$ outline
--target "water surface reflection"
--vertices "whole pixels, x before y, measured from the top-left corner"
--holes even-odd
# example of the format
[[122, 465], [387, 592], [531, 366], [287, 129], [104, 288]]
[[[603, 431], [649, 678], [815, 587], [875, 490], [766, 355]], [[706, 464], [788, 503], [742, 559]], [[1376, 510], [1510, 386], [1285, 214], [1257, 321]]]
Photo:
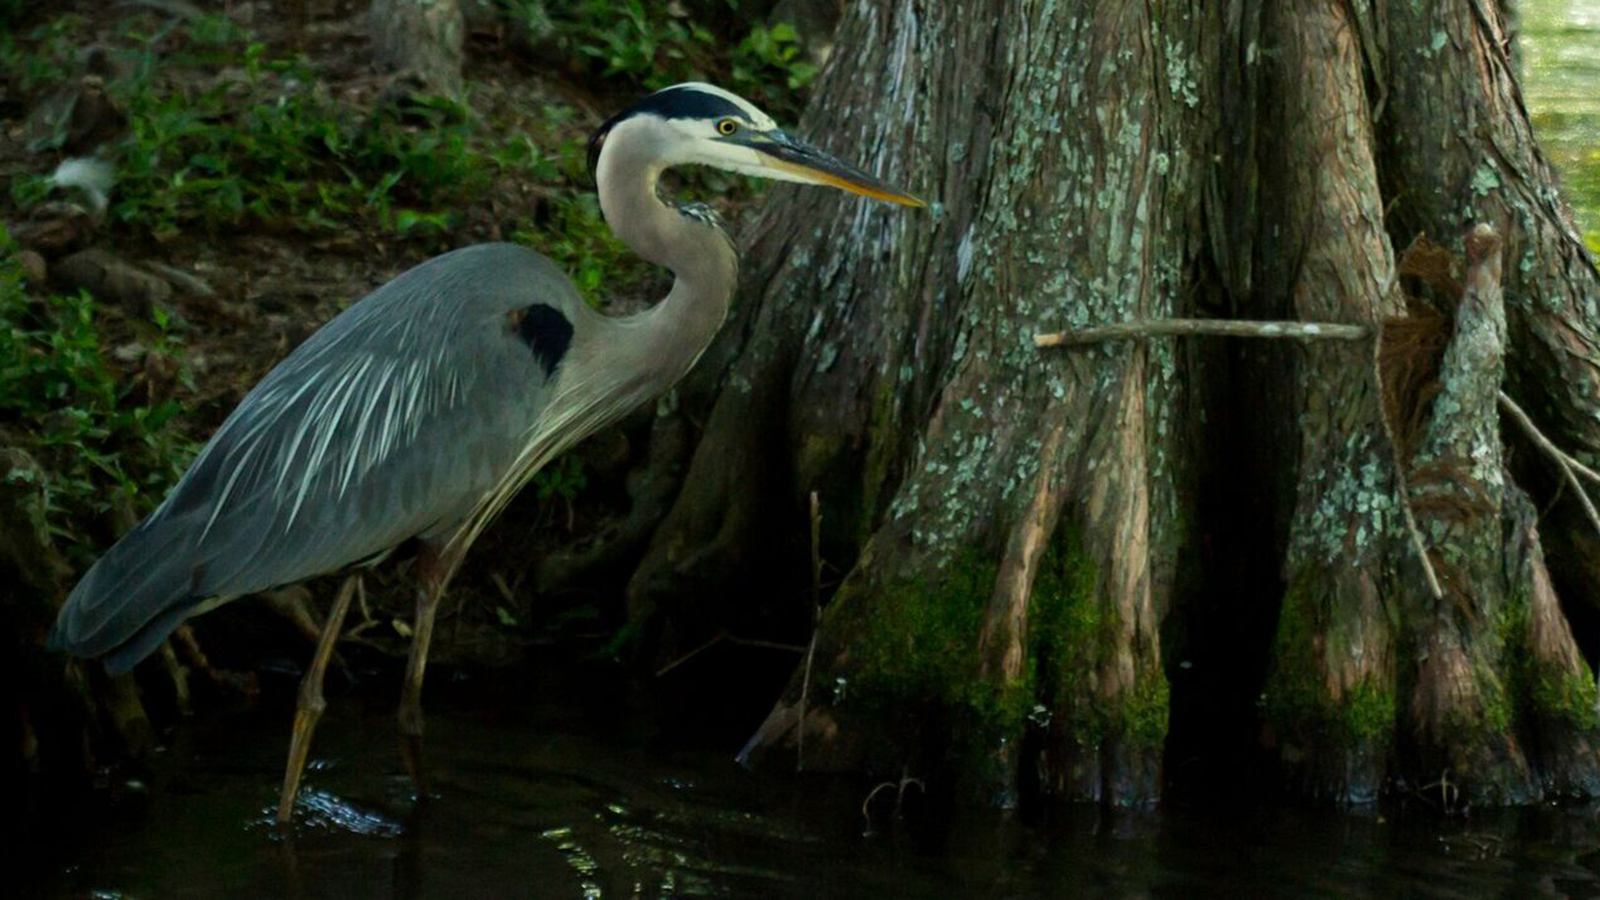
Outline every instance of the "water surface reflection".
[[626, 685], [563, 670], [534, 678], [543, 700], [481, 699], [458, 687], [429, 696], [428, 761], [435, 797], [417, 806], [400, 764], [388, 701], [337, 697], [319, 734], [292, 838], [282, 838], [270, 821], [286, 738], [287, 708], [209, 716], [178, 734], [145, 789], [109, 804], [99, 794], [73, 813], [72, 858], [56, 861], [37, 884], [45, 895], [303, 897], [880, 897], [903, 896], [1051, 897], [1077, 893], [1173, 896], [1332, 896], [1600, 893], [1600, 846], [1589, 810], [1538, 809], [1444, 821], [1421, 809], [1387, 818], [1245, 807], [1108, 814], [1092, 809], [1056, 811], [1033, 823], [998, 813], [933, 814], [911, 794], [904, 823], [880, 818], [869, 837], [859, 807], [871, 784], [847, 780], [753, 776], [731, 762], [739, 740], [733, 729], [707, 743], [630, 704], [624, 716], [595, 695], [626, 693]]

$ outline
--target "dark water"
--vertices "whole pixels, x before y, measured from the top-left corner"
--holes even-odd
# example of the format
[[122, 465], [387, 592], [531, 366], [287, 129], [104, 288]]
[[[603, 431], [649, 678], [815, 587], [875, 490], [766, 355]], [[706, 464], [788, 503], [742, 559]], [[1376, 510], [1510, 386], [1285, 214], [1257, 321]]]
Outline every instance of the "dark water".
[[207, 716], [175, 732], [140, 790], [114, 784], [65, 812], [71, 830], [52, 837], [23, 873], [29, 895], [116, 897], [1050, 897], [1080, 894], [1126, 896], [1600, 895], [1600, 840], [1593, 811], [1546, 809], [1445, 820], [1421, 809], [1387, 817], [1242, 808], [1107, 814], [1094, 809], [1058, 810], [1029, 823], [998, 812], [935, 816], [911, 792], [906, 819], [895, 821], [887, 793], [879, 796], [870, 833], [860, 808], [870, 783], [749, 774], [732, 763], [740, 731], [689, 723], [698, 715], [728, 724], [717, 691], [702, 691], [704, 708], [681, 696], [664, 703], [637, 684], [595, 669], [553, 667], [521, 676], [524, 689], [484, 699], [469, 680], [430, 693], [428, 748], [432, 798], [418, 806], [399, 762], [390, 703], [356, 696], [336, 697], [318, 738], [296, 828], [286, 839], [270, 823], [286, 742], [289, 709], [277, 706]]

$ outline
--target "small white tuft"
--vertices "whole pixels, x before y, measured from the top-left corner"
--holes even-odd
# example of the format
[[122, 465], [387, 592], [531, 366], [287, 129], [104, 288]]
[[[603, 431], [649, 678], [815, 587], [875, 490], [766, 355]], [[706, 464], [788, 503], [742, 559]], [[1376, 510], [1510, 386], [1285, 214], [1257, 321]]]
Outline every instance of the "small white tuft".
[[103, 212], [108, 206], [110, 191], [115, 181], [115, 169], [110, 163], [90, 157], [81, 157], [64, 160], [48, 179], [54, 187], [78, 188], [87, 194], [96, 212]]

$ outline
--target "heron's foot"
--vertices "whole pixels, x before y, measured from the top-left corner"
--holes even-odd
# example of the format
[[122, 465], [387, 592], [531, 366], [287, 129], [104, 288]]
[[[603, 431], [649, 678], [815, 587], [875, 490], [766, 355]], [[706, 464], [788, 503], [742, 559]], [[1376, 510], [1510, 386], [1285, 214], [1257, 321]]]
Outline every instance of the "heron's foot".
[[280, 799], [277, 821], [280, 826], [286, 826], [292, 822], [294, 805], [307, 759], [313, 731], [322, 711], [322, 703], [308, 709], [303, 705], [296, 713], [291, 739], [290, 749]]
[[425, 546], [418, 568], [423, 573], [412, 637], [412, 644], [401, 694], [398, 716], [403, 760], [420, 799], [426, 798], [426, 784], [423, 774], [421, 750], [424, 721], [422, 710], [422, 689], [435, 617], [442, 589], [442, 580], [427, 575], [428, 562], [432, 557]]
[[277, 820], [281, 828], [292, 822], [294, 804], [307, 760], [312, 736], [326, 706], [322, 688], [326, 668], [352, 597], [360, 586], [359, 576], [351, 576], [342, 586], [319, 637], [317, 650], [301, 682]]

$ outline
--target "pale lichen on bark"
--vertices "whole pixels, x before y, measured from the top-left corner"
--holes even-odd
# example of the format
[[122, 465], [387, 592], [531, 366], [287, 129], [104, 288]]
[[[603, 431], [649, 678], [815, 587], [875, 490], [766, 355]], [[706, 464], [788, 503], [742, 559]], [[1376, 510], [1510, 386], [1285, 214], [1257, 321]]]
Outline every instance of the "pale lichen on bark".
[[[1014, 3], [988, 28], [964, 5], [862, 0], [848, 9], [843, 40], [802, 129], [861, 149], [871, 168], [937, 201], [920, 219], [782, 187], [747, 239], [750, 282], [730, 330], [725, 379], [679, 504], [657, 541], [712, 577], [742, 571], [739, 555], [705, 536], [764, 532], [791, 510], [750, 505], [738, 479], [759, 476], [800, 500], [813, 488], [823, 497], [825, 556], [847, 574], [819, 631], [814, 678], [843, 687], [799, 718], [794, 681], [751, 744], [754, 751], [785, 745], [804, 726], [808, 768], [900, 767], [926, 747], [930, 707], [955, 712], [952, 733], [982, 743], [970, 773], [990, 799], [1012, 796], [1024, 728], [1042, 748], [1044, 790], [1067, 797], [1141, 803], [1158, 796], [1169, 699], [1162, 649], [1171, 608], [1191, 586], [1176, 571], [1212, 578], [1238, 559], [1208, 560], [1211, 544], [1283, 574], [1249, 579], [1265, 617], [1278, 610], [1269, 671], [1248, 687], [1266, 715], [1252, 720], [1298, 790], [1348, 801], [1369, 801], [1389, 782], [1436, 764], [1480, 763], [1479, 796], [1528, 797], [1531, 774], [1558, 771], [1563, 785], [1589, 784], [1595, 767], [1525, 758], [1511, 730], [1578, 755], [1593, 737], [1592, 719], [1573, 718], [1586, 669], [1565, 626], [1531, 525], [1514, 567], [1496, 536], [1524, 499], [1504, 470], [1495, 410], [1495, 340], [1508, 347], [1511, 384], [1576, 374], [1555, 399], [1575, 448], [1586, 449], [1585, 372], [1594, 304], [1547, 214], [1553, 201], [1512, 90], [1466, 0], [1405, 10], [1319, 0], [1290, 4]], [[1462, 459], [1462, 479], [1403, 487], [1409, 470], [1385, 417], [1373, 340], [1234, 353], [1194, 347], [1226, 338], [1166, 338], [1037, 353], [1034, 334], [1172, 317], [1332, 322], [1371, 336], [1404, 312], [1392, 242], [1419, 222], [1446, 238], [1465, 225], [1464, 208], [1507, 230], [1506, 283], [1539, 286], [1507, 301], [1508, 313], [1450, 348], [1429, 434], [1404, 450], [1425, 463]], [[1231, 402], [1223, 384], [1262, 406], [1224, 410], [1260, 447], [1208, 431], [1207, 414]], [[1481, 492], [1495, 511], [1475, 520], [1447, 514]], [[1218, 523], [1197, 520], [1201, 498], [1238, 508]], [[1229, 492], [1198, 484], [1200, 470], [1236, 483]], [[1426, 577], [1436, 556], [1449, 592]], [[1539, 665], [1509, 669], [1518, 647]], [[1243, 449], [1255, 470], [1221, 456]]]
[[[877, 574], [852, 573], [840, 603], [873, 605], [878, 585], [952, 565], [978, 548], [990, 547], [1001, 564], [990, 587], [983, 635], [989, 661], [981, 672], [1002, 694], [1032, 671], [1027, 639], [1032, 580], [1061, 515], [1092, 537], [1082, 552], [1097, 560], [1094, 595], [1109, 625], [1071, 682], [1089, 686], [1109, 725], [1091, 746], [1061, 749], [1090, 755], [1073, 766], [1089, 776], [1059, 782], [1074, 795], [1144, 802], [1159, 790], [1159, 738], [1151, 745], [1148, 711], [1129, 727], [1113, 712], [1166, 697], [1157, 635], [1170, 577], [1169, 526], [1176, 507], [1168, 445], [1178, 437], [1170, 423], [1181, 386], [1172, 349], [1127, 347], [1042, 359], [1030, 343], [1034, 332], [1072, 320], [1109, 321], [1169, 313], [1181, 299], [1185, 228], [1197, 215], [1186, 162], [1199, 156], [1177, 148], [1183, 93], [1200, 73], [1176, 78], [1178, 95], [1168, 95], [1164, 66], [1157, 47], [1177, 55], [1181, 41], [1159, 40], [1144, 5], [1104, 3], [1082, 19], [1049, 2], [1025, 5], [1011, 20], [1031, 24], [1008, 41], [970, 29], [970, 17], [953, 8], [862, 4], [850, 11], [868, 36], [894, 22], [886, 78], [922, 93], [915, 146], [937, 146], [942, 136], [981, 126], [977, 138], [913, 159], [918, 171], [936, 179], [947, 168], [982, 176], [957, 192], [973, 199], [941, 210], [934, 241], [896, 248], [902, 265], [921, 272], [925, 289], [915, 351], [934, 340], [929, 320], [949, 323], [945, 357], [918, 352], [874, 371], [929, 388], [926, 422], [890, 503], [885, 527], [862, 550]], [[964, 56], [963, 44], [1004, 55], [987, 63], [992, 79], [975, 81], [971, 69], [940, 69], [940, 56]], [[829, 335], [835, 326], [826, 312], [807, 347], [835, 339], [846, 372], [858, 348]], [[901, 117], [905, 101], [897, 86], [864, 118]], [[907, 29], [943, 46], [944, 54], [902, 51]], [[837, 636], [824, 666], [850, 659], [848, 637]], [[1063, 58], [1105, 61], [1063, 78]], [[1064, 702], [1057, 685], [1034, 688], [1046, 707]], [[942, 246], [950, 254], [929, 260], [915, 255]], [[894, 550], [902, 527], [913, 551]], [[842, 294], [824, 294], [825, 307], [843, 301]]]

